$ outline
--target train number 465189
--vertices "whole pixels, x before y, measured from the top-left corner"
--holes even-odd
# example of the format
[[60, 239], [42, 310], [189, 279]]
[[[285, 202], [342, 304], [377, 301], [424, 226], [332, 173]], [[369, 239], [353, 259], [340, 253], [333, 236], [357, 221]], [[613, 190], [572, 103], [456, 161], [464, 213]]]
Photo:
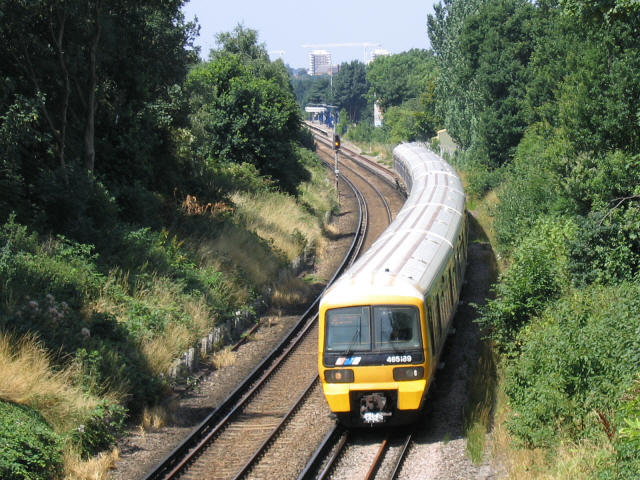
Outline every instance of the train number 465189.
[[397, 355], [393, 356], [387, 356], [386, 361], [388, 363], [408, 363], [412, 361], [412, 356], [410, 355]]

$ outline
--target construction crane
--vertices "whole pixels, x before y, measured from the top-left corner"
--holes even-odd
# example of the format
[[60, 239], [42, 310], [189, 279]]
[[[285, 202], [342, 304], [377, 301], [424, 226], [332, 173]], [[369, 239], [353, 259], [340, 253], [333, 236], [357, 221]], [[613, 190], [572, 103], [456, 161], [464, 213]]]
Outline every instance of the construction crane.
[[363, 47], [363, 63], [367, 63], [366, 58], [367, 49], [370, 48], [380, 47], [382, 45], [380, 43], [366, 42], [348, 42], [344, 43], [337, 43], [315, 44], [303, 44], [302, 47], [312, 49], [329, 48], [352, 47]]

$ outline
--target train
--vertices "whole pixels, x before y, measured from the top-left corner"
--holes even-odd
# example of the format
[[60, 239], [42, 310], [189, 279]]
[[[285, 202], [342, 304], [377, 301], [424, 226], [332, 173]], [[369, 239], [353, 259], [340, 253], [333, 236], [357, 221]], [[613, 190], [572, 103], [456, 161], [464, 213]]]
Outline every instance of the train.
[[407, 185], [408, 198], [395, 219], [367, 251], [326, 290], [319, 303], [318, 366], [324, 395], [332, 412], [340, 423], [349, 426], [400, 425], [416, 421], [423, 411], [429, 388], [433, 381], [460, 297], [467, 260], [468, 230], [463, 185], [455, 169], [423, 144], [414, 142], [397, 145], [393, 152], [394, 169]]

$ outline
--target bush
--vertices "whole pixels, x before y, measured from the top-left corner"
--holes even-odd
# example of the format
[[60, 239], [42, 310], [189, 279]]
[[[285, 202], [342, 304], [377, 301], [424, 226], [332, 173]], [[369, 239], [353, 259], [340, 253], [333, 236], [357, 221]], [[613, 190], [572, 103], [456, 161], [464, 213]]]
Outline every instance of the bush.
[[615, 287], [594, 286], [564, 297], [550, 307], [518, 336], [522, 354], [507, 368], [505, 388], [513, 414], [508, 423], [511, 432], [527, 446], [551, 446], [564, 437], [575, 442], [588, 438], [595, 439], [602, 438], [603, 431], [612, 433], [606, 422], [615, 423], [615, 414], [624, 402], [625, 393], [633, 384], [640, 369], [640, 326], [637, 320], [640, 316], [640, 285], [626, 283]]
[[632, 204], [622, 205], [618, 209], [591, 212], [585, 217], [580, 217], [579, 229], [581, 234], [575, 236], [569, 244], [570, 256], [570, 269], [576, 285], [583, 286], [592, 283], [612, 284], [632, 280], [640, 271], [640, 208]]
[[115, 404], [111, 404], [104, 400], [95, 407], [86, 421], [75, 430], [72, 436], [79, 449], [82, 456], [86, 457], [94, 455], [114, 445], [117, 440], [124, 432], [124, 425], [126, 418], [126, 410], [122, 406]]
[[517, 351], [518, 345], [514, 342], [520, 329], [528, 322], [531, 317], [540, 313], [550, 301], [559, 296], [569, 285], [567, 261], [567, 241], [575, 235], [575, 224], [568, 219], [547, 217], [539, 220], [528, 235], [522, 239], [513, 256], [513, 262], [505, 273], [501, 275], [499, 281], [493, 289], [496, 297], [480, 308], [480, 317], [478, 321], [487, 328], [497, 345], [503, 352]]
[[383, 125], [382, 127], [374, 127], [370, 122], [361, 121], [360, 123], [351, 126], [346, 133], [345, 138], [356, 142], [368, 142], [387, 143], [391, 143], [390, 134], [387, 127]]
[[499, 203], [496, 210], [496, 219], [494, 224], [497, 238], [503, 248], [509, 249], [516, 245], [518, 241], [532, 226], [540, 215], [558, 215], [574, 213], [575, 209], [570, 199], [565, 197], [561, 163], [567, 148], [561, 136], [541, 125], [533, 125], [527, 132], [520, 143], [512, 163], [507, 166], [503, 185], [498, 193]]
[[4, 480], [20, 480], [24, 479], [35, 480], [47, 480], [55, 477], [61, 472], [62, 464], [62, 457], [61, 453], [62, 439], [51, 429], [37, 412], [29, 408], [0, 400], [0, 462], [0, 477]]
[[105, 239], [105, 231], [107, 235], [115, 226], [118, 219], [118, 207], [115, 200], [105, 185], [82, 169], [67, 168], [43, 173], [38, 185], [39, 200], [46, 216], [46, 229], [68, 236], [79, 242], [97, 244]]
[[101, 284], [101, 276], [97, 270], [91, 246], [80, 244], [60, 236], [55, 239], [51, 238], [46, 242], [40, 243], [35, 233], [30, 234], [25, 226], [17, 224], [12, 216], [0, 230], [0, 283], [3, 287], [0, 294], [0, 299], [7, 303], [21, 301], [28, 296], [40, 296], [43, 292], [47, 292], [66, 301], [74, 306], [79, 306], [87, 295], [97, 293]]

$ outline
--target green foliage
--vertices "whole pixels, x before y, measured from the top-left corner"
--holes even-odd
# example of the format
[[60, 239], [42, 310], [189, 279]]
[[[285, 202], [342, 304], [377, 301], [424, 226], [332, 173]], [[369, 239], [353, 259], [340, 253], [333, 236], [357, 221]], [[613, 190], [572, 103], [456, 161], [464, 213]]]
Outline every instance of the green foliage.
[[42, 295], [42, 291], [63, 298], [74, 307], [80, 306], [88, 294], [97, 294], [102, 281], [101, 276], [93, 262], [92, 247], [74, 242], [63, 237], [49, 240], [41, 245], [35, 233], [30, 234], [25, 226], [17, 224], [12, 216], [0, 230], [0, 284], [2, 288], [0, 298], [4, 304], [14, 304], [31, 295]]
[[190, 115], [195, 151], [199, 157], [222, 163], [251, 163], [263, 175], [272, 177], [282, 189], [293, 193], [298, 184], [307, 178], [306, 172], [299, 163], [294, 147], [299, 138], [300, 126], [300, 116], [288, 80], [288, 74], [281, 62], [272, 64], [261, 58], [257, 59], [225, 51], [218, 51], [211, 55], [212, 61], [197, 66], [190, 71], [186, 84], [186, 89], [192, 114]]
[[436, 133], [436, 126], [429, 110], [423, 103], [428, 96], [423, 95], [419, 98], [409, 99], [401, 105], [389, 107], [384, 114], [384, 123], [389, 129], [392, 143], [398, 143], [408, 141], [426, 141], [431, 139]]
[[456, 152], [456, 155], [450, 159], [451, 163], [464, 172], [467, 179], [467, 185], [465, 190], [469, 195], [480, 198], [499, 185], [504, 177], [504, 167], [496, 169], [489, 167], [486, 151], [476, 148], [472, 148], [460, 152]]
[[508, 270], [503, 273], [493, 289], [496, 297], [480, 308], [481, 315], [478, 322], [487, 328], [498, 348], [504, 352], [517, 353], [520, 347], [519, 343], [515, 342], [521, 329], [526, 326], [532, 317], [541, 313], [549, 301], [560, 296], [569, 287], [567, 241], [576, 235], [576, 226], [567, 218], [542, 217], [532, 226], [531, 230], [519, 243], [513, 254], [513, 260]]
[[[268, 61], [268, 54], [264, 43], [258, 43], [258, 33], [255, 29], [245, 28], [242, 24], [238, 24], [232, 32], [221, 32], [216, 35], [216, 41], [221, 50], [234, 54], [243, 56], [249, 60], [255, 60]], [[214, 59], [217, 53], [214, 49], [209, 55]]]
[[351, 63], [341, 63], [339, 72], [334, 76], [333, 85], [334, 90], [332, 101], [341, 109], [345, 109], [348, 113], [350, 122], [354, 123], [360, 120], [367, 103], [366, 94], [369, 88], [366, 78], [365, 64], [354, 59]]
[[525, 0], [504, 0], [497, 2], [469, 2], [463, 7], [457, 2], [452, 2], [445, 7], [436, 9], [436, 16], [429, 16], [430, 37], [440, 63], [437, 93], [441, 100], [438, 113], [444, 117], [444, 123], [451, 135], [465, 148], [476, 145], [485, 149], [493, 166], [499, 166], [511, 158], [526, 126], [523, 108], [528, 74], [527, 67], [532, 48], [534, 36], [531, 27], [535, 11], [533, 6]]
[[361, 122], [351, 127], [348, 130], [345, 138], [358, 142], [368, 142], [391, 143], [390, 133], [388, 128], [384, 126], [380, 127], [374, 127], [371, 123], [365, 122]]
[[509, 421], [510, 430], [527, 446], [550, 446], [564, 437], [574, 441], [587, 438], [595, 439], [602, 436], [607, 427], [599, 422], [605, 417], [609, 423], [614, 421], [613, 415], [622, 405], [625, 392], [631, 387], [640, 368], [640, 332], [637, 319], [640, 314], [640, 286], [628, 283], [613, 287], [596, 286], [565, 296], [520, 333], [521, 355], [512, 362], [507, 373], [506, 391], [514, 414]]
[[312, 76], [306, 74], [299, 77], [295, 77], [291, 79], [297, 102], [302, 108], [308, 104], [313, 103], [326, 104], [330, 104], [332, 96], [331, 87], [331, 81], [328, 75]]
[[35, 99], [27, 98], [21, 95], [16, 95], [13, 103], [7, 106], [6, 111], [0, 114], [0, 221], [5, 220], [11, 211], [19, 207], [20, 211], [25, 211], [25, 193], [23, 185], [26, 166], [27, 170], [32, 161], [27, 152], [32, 149], [39, 149], [39, 143], [44, 140], [35, 127], [39, 118], [39, 110], [44, 102], [44, 98], [41, 93]]
[[626, 205], [620, 205], [616, 208], [591, 212], [585, 217], [580, 217], [580, 233], [569, 244], [571, 261], [570, 268], [575, 284], [581, 286], [595, 282], [606, 284], [619, 283], [637, 278], [640, 270], [640, 207], [631, 203]]
[[108, 240], [103, 233], [113, 230], [118, 219], [119, 210], [115, 199], [109, 192], [104, 184], [86, 172], [70, 167], [66, 169], [57, 169], [43, 174], [38, 182], [38, 197], [43, 206], [42, 211], [46, 228], [51, 231], [61, 232], [79, 242], [86, 243], [95, 243], [100, 242], [103, 247]]
[[520, 143], [513, 162], [507, 167], [502, 186], [498, 190], [499, 203], [496, 209], [496, 215], [494, 226], [501, 248], [507, 250], [518, 244], [520, 238], [528, 232], [539, 216], [572, 213], [574, 209], [570, 200], [566, 198], [562, 161], [568, 157], [567, 145], [559, 134], [540, 124], [530, 126]]
[[605, 205], [613, 208], [626, 197], [640, 195], [640, 154], [633, 155], [619, 151], [612, 151], [600, 156], [582, 154], [576, 156], [571, 160], [565, 180], [565, 195], [571, 199], [577, 205], [579, 213], [583, 214], [590, 211], [602, 209]]
[[640, 439], [640, 381], [637, 379], [635, 383], [623, 397], [623, 402], [621, 406], [618, 410], [617, 419], [620, 426], [618, 435], [614, 442], [616, 460], [613, 468], [608, 469], [600, 476], [620, 479], [631, 478], [640, 471]]
[[63, 440], [51, 429], [37, 412], [29, 408], [0, 400], [0, 452], [0, 477], [6, 480], [48, 480], [56, 477], [61, 473], [62, 463], [61, 449]]
[[346, 110], [344, 108], [340, 110], [339, 115], [339, 119], [335, 129], [336, 133], [341, 135], [345, 134], [348, 128], [349, 122], [348, 114]]
[[88, 457], [96, 454], [113, 446], [119, 437], [124, 433], [124, 429], [126, 417], [126, 410], [121, 406], [117, 404], [111, 404], [104, 400], [94, 408], [86, 420], [84, 424], [79, 425], [76, 430], [72, 433], [72, 439], [77, 444], [82, 455]]
[[369, 93], [373, 100], [378, 102], [382, 109], [386, 111], [390, 107], [399, 106], [410, 99], [417, 99], [425, 92], [432, 88], [435, 78], [435, 59], [432, 52], [428, 50], [412, 49], [406, 52], [388, 56], [380, 56], [366, 66], [366, 77], [370, 87]]

